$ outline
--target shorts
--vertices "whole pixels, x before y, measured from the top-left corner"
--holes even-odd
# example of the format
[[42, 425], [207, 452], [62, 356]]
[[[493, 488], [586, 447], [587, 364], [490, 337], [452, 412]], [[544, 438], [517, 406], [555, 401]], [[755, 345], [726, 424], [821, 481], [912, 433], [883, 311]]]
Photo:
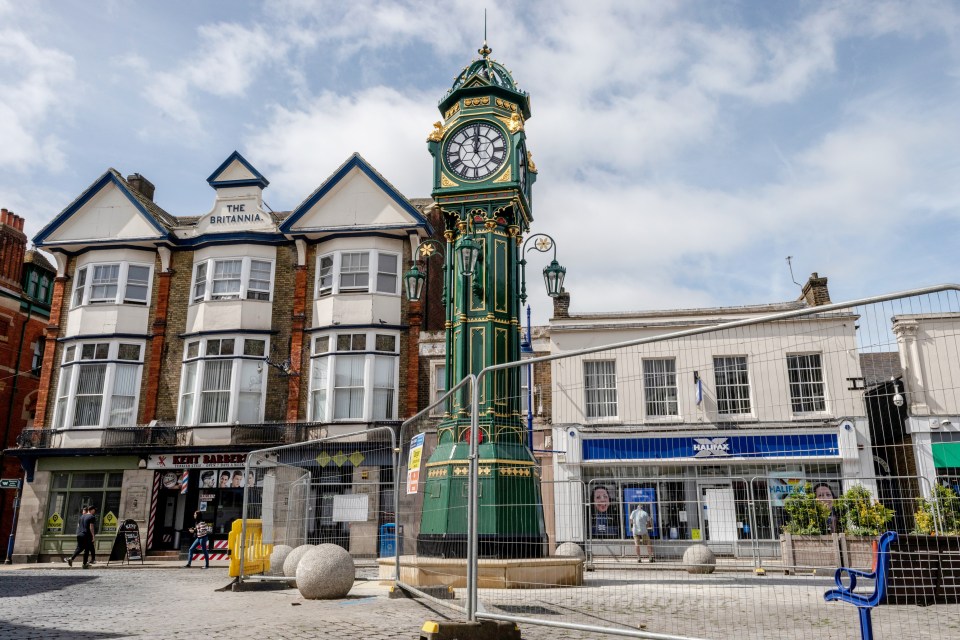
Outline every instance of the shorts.
[[649, 544], [651, 540], [649, 533], [646, 532], [641, 534], [635, 534], [633, 537], [636, 544], [640, 544], [641, 542]]

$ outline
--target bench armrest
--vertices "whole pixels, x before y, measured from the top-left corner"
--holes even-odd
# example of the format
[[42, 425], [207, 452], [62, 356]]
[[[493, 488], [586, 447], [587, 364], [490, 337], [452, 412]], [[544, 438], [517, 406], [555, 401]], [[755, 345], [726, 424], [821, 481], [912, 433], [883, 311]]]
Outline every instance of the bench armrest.
[[[835, 582], [840, 590], [852, 592], [856, 589], [857, 577], [859, 577], [876, 580], [876, 572], [866, 572], [844, 567], [836, 569], [835, 576]], [[850, 582], [849, 587], [845, 586], [842, 581], [842, 573], [847, 573]]]

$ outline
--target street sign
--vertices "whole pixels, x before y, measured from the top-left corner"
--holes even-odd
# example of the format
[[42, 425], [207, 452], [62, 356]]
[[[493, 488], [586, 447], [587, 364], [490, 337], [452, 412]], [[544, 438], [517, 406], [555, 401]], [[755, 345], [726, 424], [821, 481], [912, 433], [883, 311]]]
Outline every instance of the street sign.
[[0, 479], [0, 489], [18, 489], [20, 486], [20, 479]]

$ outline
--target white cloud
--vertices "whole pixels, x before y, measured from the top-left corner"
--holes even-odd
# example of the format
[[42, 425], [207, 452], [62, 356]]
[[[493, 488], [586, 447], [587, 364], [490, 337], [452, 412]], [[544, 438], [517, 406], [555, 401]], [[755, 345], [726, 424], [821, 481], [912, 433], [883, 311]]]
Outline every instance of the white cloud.
[[63, 98], [74, 89], [74, 59], [63, 51], [40, 46], [24, 32], [8, 29], [0, 31], [0, 141], [0, 166], [20, 172], [39, 165], [55, 172], [64, 166], [64, 157], [61, 140], [50, 132], [51, 117], [64, 118], [68, 113]]
[[327, 92], [315, 97], [304, 109], [290, 109], [277, 106], [265, 127], [244, 140], [245, 156], [262, 170], [272, 182], [266, 197], [269, 202], [275, 193], [284, 207], [294, 206], [323, 182], [353, 152], [357, 151], [407, 197], [428, 197], [430, 189], [431, 161], [425, 141], [437, 116], [431, 97], [417, 92], [401, 92], [387, 87], [373, 87], [350, 97]]
[[203, 128], [202, 117], [194, 103], [194, 93], [204, 93], [221, 97], [243, 96], [263, 69], [286, 56], [286, 46], [282, 38], [273, 38], [261, 26], [247, 27], [233, 23], [220, 23], [198, 27], [200, 42], [197, 51], [179, 63], [174, 70], [151, 72], [137, 56], [132, 60], [133, 68], [140, 70], [143, 78], [147, 80], [144, 92], [146, 99], [181, 130], [191, 134], [200, 134]]

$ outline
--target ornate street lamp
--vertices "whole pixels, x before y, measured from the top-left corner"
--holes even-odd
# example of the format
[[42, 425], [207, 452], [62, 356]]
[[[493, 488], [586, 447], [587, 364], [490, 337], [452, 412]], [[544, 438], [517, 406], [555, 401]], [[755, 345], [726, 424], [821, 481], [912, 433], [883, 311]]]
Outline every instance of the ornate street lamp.
[[[529, 250], [536, 250], [544, 253], [553, 248], [553, 258], [550, 264], [543, 269], [543, 274], [548, 296], [556, 298], [563, 290], [563, 283], [566, 271], [556, 260], [556, 244], [552, 237], [546, 234], [539, 233], [530, 236], [524, 243], [521, 252], [521, 258], [519, 262], [521, 269], [521, 285], [520, 298], [521, 304], [525, 304], [527, 298], [526, 291], [526, 277], [525, 270], [527, 262], [525, 256]], [[533, 239], [537, 239], [534, 245], [528, 250], [526, 245]]]
[[457, 257], [459, 261], [460, 270], [462, 276], [470, 276], [474, 273], [480, 253], [480, 246], [474, 241], [470, 235], [465, 235], [458, 244], [456, 248]]
[[418, 302], [421, 297], [424, 284], [426, 280], [426, 275], [420, 271], [416, 263], [414, 263], [411, 269], [403, 275], [403, 279], [408, 300], [412, 302]]
[[[418, 247], [417, 251], [419, 255], [415, 260], [410, 270], [405, 273], [403, 277], [404, 286], [408, 300], [412, 302], [420, 301], [426, 280], [429, 267], [429, 258], [436, 255], [443, 257], [443, 244], [433, 239], [425, 239]], [[444, 281], [442, 300], [444, 305], [446, 298], [446, 282]], [[424, 270], [420, 270], [418, 264], [423, 259]]]

